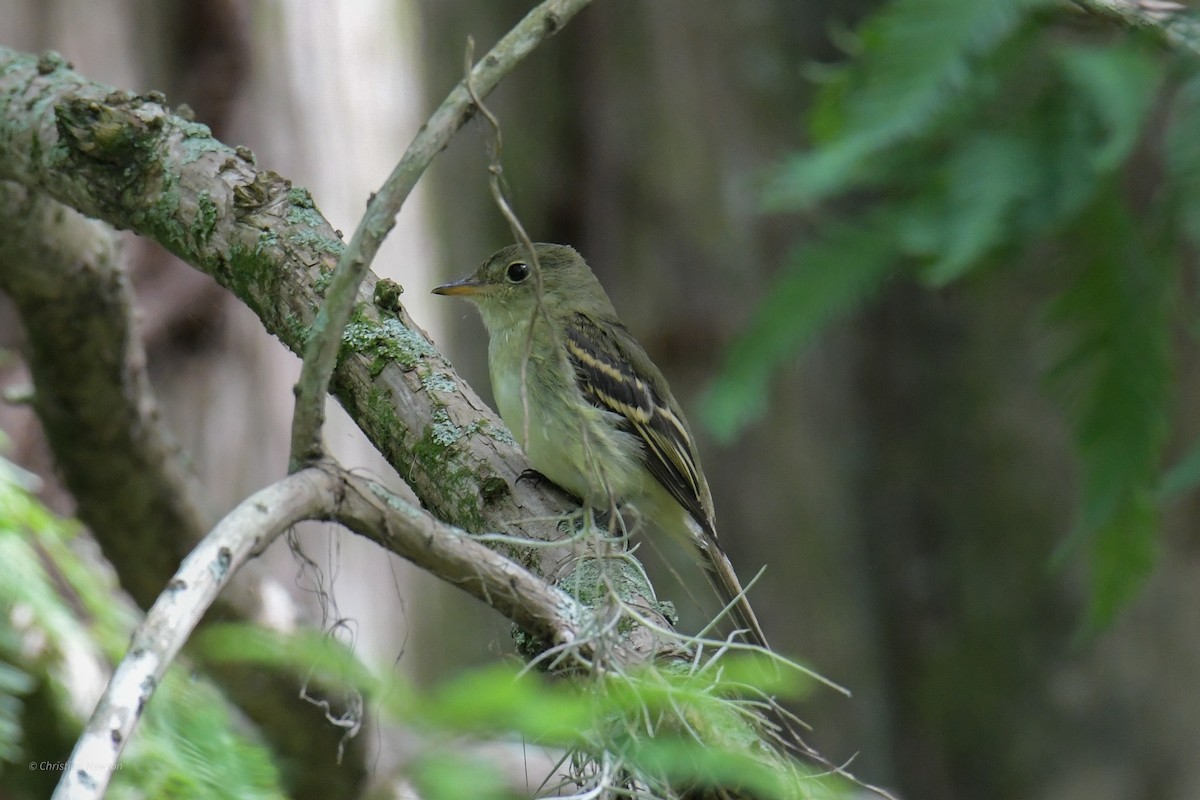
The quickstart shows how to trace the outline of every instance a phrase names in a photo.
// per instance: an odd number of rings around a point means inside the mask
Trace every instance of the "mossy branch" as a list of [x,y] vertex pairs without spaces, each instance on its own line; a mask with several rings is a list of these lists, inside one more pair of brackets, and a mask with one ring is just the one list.
[[[264,326],[294,352],[301,353],[344,245],[307,193],[274,172],[257,168],[250,152],[215,141],[205,127],[171,114],[158,94],[139,96],[87,81],[53,53],[40,58],[0,48],[0,176],[44,193],[90,216],[154,239],[232,291],[258,315]],[[500,530],[546,542],[560,538],[553,521],[575,506],[550,486],[515,481],[529,465],[496,417],[441,356],[384,283],[368,273],[358,291],[330,388],[358,425],[434,514],[470,531]],[[539,550],[539,572],[552,578],[570,559],[570,551]]]
[[[152,238],[225,285],[258,314],[265,327],[298,353],[303,347],[343,244],[307,194],[273,172],[257,169],[249,152],[217,142],[204,127],[169,113],[158,95],[136,96],[87,81],[53,53],[37,58],[0,48],[0,176],[17,181],[93,216]],[[470,532],[493,531],[549,545],[520,549],[518,561],[551,585],[576,568],[578,543],[564,542],[557,523],[577,507],[554,486],[516,480],[529,466],[500,421],[455,373],[397,301],[395,286],[367,274],[341,342],[341,354],[331,387],[357,423],[435,515]],[[647,636],[636,645],[646,658],[655,651],[656,636]],[[656,608],[653,596],[625,599],[647,609]],[[656,624],[669,626],[661,614],[653,613]]]

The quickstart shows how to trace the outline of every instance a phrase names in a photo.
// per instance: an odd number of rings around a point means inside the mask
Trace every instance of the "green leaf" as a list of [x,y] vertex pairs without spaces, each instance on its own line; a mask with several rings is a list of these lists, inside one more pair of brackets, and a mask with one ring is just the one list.
[[1099,525],[1091,537],[1093,541],[1093,591],[1085,631],[1092,632],[1103,630],[1135,596],[1150,573],[1158,557],[1158,515],[1149,493],[1139,487],[1113,509],[1112,515]]
[[1193,489],[1200,485],[1200,440],[1193,443],[1186,454],[1163,476],[1156,493],[1159,502],[1165,502]]
[[824,147],[792,156],[779,166],[776,176],[767,186],[764,196],[765,207],[770,210],[807,209],[832,195],[873,183],[869,178],[873,171],[865,168],[867,161],[890,141],[889,131],[875,130],[846,137]]
[[559,744],[574,743],[594,722],[595,707],[591,699],[568,684],[551,685],[533,673],[520,674],[515,667],[503,665],[489,669],[472,671],[442,685],[427,697],[418,716],[422,724],[432,724],[451,730],[518,732],[531,741]]
[[119,770],[114,773],[109,796],[115,798],[156,797],[160,798],[185,797],[198,800],[236,797],[248,800],[275,800],[284,796],[280,787],[280,777],[267,749],[237,734],[223,697],[213,686],[186,675],[182,669],[172,668],[148,705],[136,738],[132,741]]
[[1014,121],[1031,147],[1029,168],[1035,171],[1041,181],[1016,210],[1012,237],[1027,243],[1046,233],[1059,233],[1078,224],[1080,215],[1090,208],[1100,193],[1111,191],[1113,179],[1127,162],[1137,142],[1161,80],[1159,65],[1132,44],[1105,47],[1057,46],[1051,52],[1051,60],[1041,68],[1059,76],[1037,100],[1027,117]]
[[863,52],[850,71],[823,89],[813,130],[821,146],[791,158],[784,164],[766,194],[767,206],[776,209],[804,209],[835,193],[859,187],[873,179],[873,157],[903,140],[914,138],[936,125],[942,112],[957,99],[971,82],[974,63],[1014,35],[1028,12],[1049,5],[1049,0],[899,0],[885,5],[862,29]]
[[[21,650],[22,643],[16,631],[8,627],[0,626],[0,762],[15,761],[20,757],[24,734],[21,717],[24,705],[21,698],[31,692],[36,686],[36,679],[20,667],[6,662],[9,657],[15,661]],[[0,612],[8,616],[12,610],[7,604],[0,603]]]
[[806,796],[797,786],[800,776],[783,774],[775,765],[765,764],[744,753],[729,752],[703,746],[698,742],[675,737],[661,737],[638,742],[627,756],[646,774],[668,777],[673,785],[715,787],[737,787],[744,790],[745,796],[763,798],[791,798]]
[[298,675],[308,675],[328,686],[349,686],[364,694],[398,706],[410,705],[412,701],[405,684],[397,682],[384,685],[345,645],[328,635],[310,629],[288,633],[269,630],[247,623],[220,623],[207,626],[193,636],[190,645],[204,660],[214,663],[253,664],[291,669]]
[[1152,500],[1167,427],[1169,370],[1168,357],[1169,332],[1168,317],[1173,263],[1140,239],[1138,229],[1111,192],[1091,207],[1067,245],[1077,273],[1071,285],[1053,304],[1051,320],[1068,332],[1071,344],[1051,374],[1052,381],[1064,394],[1083,467],[1082,506],[1078,522],[1066,546],[1068,550],[1085,544],[1091,547],[1093,592],[1088,625],[1102,628],[1139,588],[1151,565],[1156,546],[1157,516]]
[[501,800],[515,796],[505,784],[498,765],[475,759],[467,758],[449,751],[427,753],[419,758],[409,767],[408,772],[417,789],[417,796],[431,800]]
[[1166,162],[1173,192],[1173,199],[1182,228],[1194,243],[1200,243],[1200,75],[1196,75],[1180,87],[1174,98],[1170,120],[1165,137]]
[[796,662],[782,663],[776,658],[747,653],[723,656],[715,666],[716,678],[703,674],[690,679],[693,684],[699,682],[712,685],[710,690],[735,695],[750,687],[780,699],[800,699],[810,695],[818,682],[830,685],[830,681]]
[[1159,61],[1134,44],[1124,43],[1116,46],[1099,47],[1065,46],[1058,50],[1057,55],[1065,78],[1088,103],[1098,127],[1096,144],[1089,150],[1092,168],[1099,173],[1110,173],[1122,165],[1137,142],[1162,80],[1162,71]]
[[[960,278],[979,263],[992,249],[1009,240],[1012,235],[1011,217],[1019,202],[1036,192],[1043,179],[1037,168],[1037,155],[1033,143],[1017,136],[982,132],[967,138],[947,161],[945,188],[937,193],[933,214],[924,218],[933,228],[924,245],[934,260],[922,272],[924,279],[933,286],[942,286]],[[919,217],[908,216],[909,224]]]
[[765,410],[769,381],[775,367],[806,344],[827,322],[850,313],[883,284],[893,263],[897,239],[895,213],[869,215],[861,224],[834,223],[821,238],[797,248],[783,274],[768,288],[765,299],[746,330],[728,348],[721,371],[701,402],[701,418],[716,437],[726,441]]

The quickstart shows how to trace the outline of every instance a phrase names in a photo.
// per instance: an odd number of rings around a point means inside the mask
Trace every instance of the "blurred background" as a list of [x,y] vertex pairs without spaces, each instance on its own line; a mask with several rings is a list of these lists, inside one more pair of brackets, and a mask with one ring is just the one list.
[[[904,798],[1115,798],[1200,798],[1200,544],[1195,493],[1178,496],[1155,520],[1150,573],[1108,624],[1092,625],[1096,586],[1086,547],[1062,550],[1087,503],[1086,434],[1050,378],[1067,334],[1050,326],[1068,269],[1061,230],[1092,238],[1083,201],[1042,239],[1020,249],[1001,235],[1034,223],[1003,215],[967,233],[986,241],[952,282],[889,263],[847,299],[821,284],[789,312],[786,278],[809,263],[850,273],[868,245],[920,260],[913,237],[888,240],[877,224],[838,238],[836,221],[869,212],[895,188],[952,182],[928,166],[954,160],[956,135],[983,89],[940,110],[943,134],[915,147],[913,129],[860,155],[877,176],[816,197],[824,173],[780,170],[790,154],[832,142],[854,122],[830,110],[840,97],[872,85],[835,66],[903,32],[899,19],[923,5],[932,30],[910,30],[915,61],[956,33],[935,28],[948,3],[782,0],[697,3],[680,0],[597,0],[504,82],[489,103],[503,125],[505,171],[516,210],[534,239],[574,244],[589,260],[628,325],[669,378],[699,434],[723,543],[744,579],[767,566],[751,597],[773,645],[854,692],[851,699],[821,689],[795,708],[825,756]],[[224,143],[251,147],[260,164],[308,188],[327,219],[347,233],[422,121],[461,76],[467,36],[481,54],[533,4],[507,0],[0,0],[0,45],[33,52],[57,49],[85,76],[134,91],[164,90],[171,105],[187,103]],[[284,472],[296,360],[263,331],[252,314],[204,276],[132,236],[126,242],[155,389],[204,486],[211,520]],[[337,615],[353,620],[357,651],[368,665],[429,680],[512,652],[508,624],[487,609],[352,537],[311,530],[301,536],[305,553],[322,567]],[[408,309],[486,399],[485,335],[470,307],[427,296],[436,283],[467,273],[511,236],[487,193],[486,129],[473,121],[437,160],[402,213],[374,270],[403,284]],[[1169,122],[1168,92],[1181,73],[1148,41],[1128,61],[1083,63],[1076,89],[1113,103],[1144,89],[1138,125],[1102,184],[1131,214],[1152,209],[1162,165],[1154,145]],[[1002,9],[976,25],[1002,55],[968,51],[947,91],[970,83],[973,68],[992,82],[995,131],[1049,98],[1026,81],[1027,101],[996,88],[1036,60],[1014,67],[1014,50],[1119,46],[1129,34],[1064,2],[1027,17]],[[765,384],[749,382],[766,412],[739,426],[708,423],[724,396],[711,382],[741,353],[760,358],[742,336],[771,296],[788,339]],[[1178,457],[1199,428],[1194,322],[1167,333],[1171,346],[1154,471]],[[295,556],[277,544],[238,591],[291,598],[271,606],[288,620],[319,620],[323,609],[298,577]],[[43,499],[63,514],[72,512],[30,411],[0,408],[10,459],[44,477]],[[396,480],[339,412],[327,434],[342,462]],[[1166,283],[1174,310],[1194,307],[1191,251],[1165,246],[1179,268]],[[667,575],[659,587],[693,628],[707,612]],[[369,771],[386,772],[403,746],[382,733],[367,744]],[[1154,84],[1103,83],[1121,64],[1158,69]],[[0,303],[0,347],[19,347],[19,321]],[[1007,174],[1002,166],[963,185],[983,192]],[[945,208],[926,204],[936,227],[962,224]],[[15,363],[2,373],[8,387],[26,380]],[[785,198],[764,210],[764,186]]]

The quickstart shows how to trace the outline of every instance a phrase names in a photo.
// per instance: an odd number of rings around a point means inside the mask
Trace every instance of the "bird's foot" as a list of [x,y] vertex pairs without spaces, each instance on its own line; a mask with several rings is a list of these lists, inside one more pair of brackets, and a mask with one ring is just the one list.
[[527,480],[532,483],[535,487],[539,486],[543,483],[548,483],[549,479],[543,474],[536,470],[531,468],[527,468],[520,473],[515,482],[518,484],[523,480]]

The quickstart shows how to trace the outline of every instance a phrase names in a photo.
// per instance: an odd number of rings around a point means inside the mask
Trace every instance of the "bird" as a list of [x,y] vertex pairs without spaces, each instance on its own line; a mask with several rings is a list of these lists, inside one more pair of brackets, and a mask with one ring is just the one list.
[[601,512],[628,504],[654,526],[690,545],[714,588],[749,641],[768,650],[767,639],[730,560],[718,542],[712,497],[688,423],[664,376],[618,316],[607,293],[583,257],[571,246],[543,243],[510,245],[494,253],[470,276],[433,288],[434,294],[464,298],[476,306],[489,336],[488,361],[493,393],[501,418],[520,442],[533,469]]

